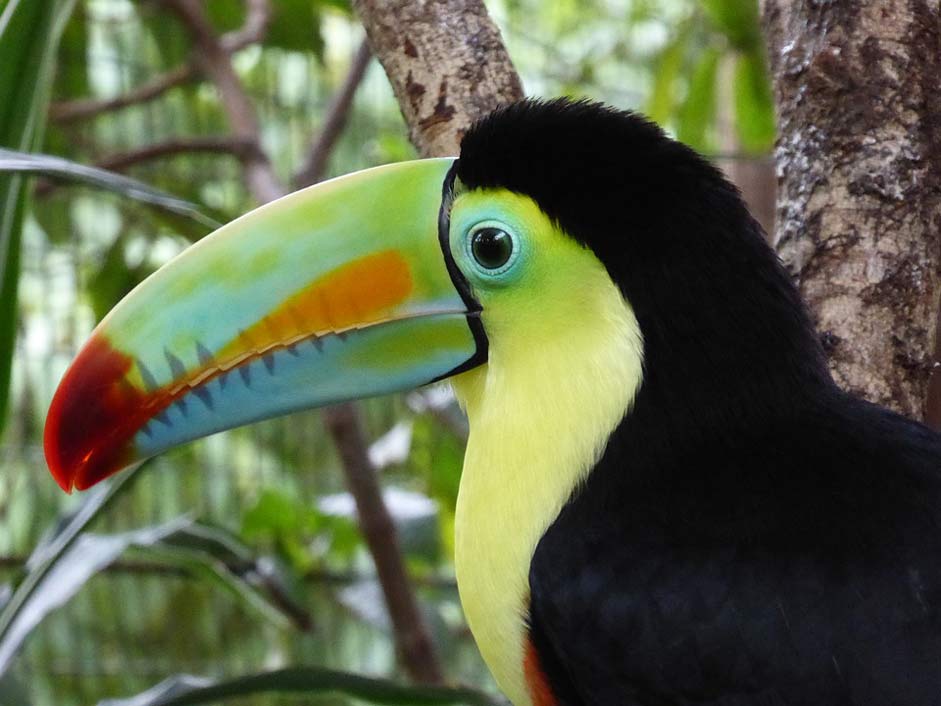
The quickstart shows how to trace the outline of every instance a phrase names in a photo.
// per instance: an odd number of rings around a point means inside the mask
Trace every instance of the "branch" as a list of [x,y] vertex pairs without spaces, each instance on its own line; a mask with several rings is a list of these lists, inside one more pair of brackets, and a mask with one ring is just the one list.
[[260,130],[254,107],[233,67],[230,56],[217,38],[201,3],[197,0],[166,0],[167,6],[175,12],[189,32],[194,42],[194,61],[201,71],[217,88],[222,105],[227,115],[233,134],[237,137],[253,143],[254,147],[250,154],[242,158],[246,181],[249,190],[258,201],[264,203],[281,197],[287,191],[278,179],[271,163],[260,146]]
[[153,100],[172,88],[187,82],[197,75],[192,65],[187,64],[171,70],[148,81],[127,93],[108,99],[82,99],[52,103],[50,107],[50,120],[62,124],[78,121],[106,112],[118,110],[133,105]]
[[241,159],[256,156],[257,145],[253,141],[227,136],[213,137],[182,138],[157,143],[107,156],[98,161],[97,167],[113,171],[123,171],[131,166],[144,162],[187,153],[228,153]]
[[[56,123],[64,124],[89,118],[105,112],[115,111],[133,105],[147,102],[156,99],[171,89],[195,79],[200,74],[193,63],[187,63],[155,77],[127,93],[108,99],[82,99],[53,103],[50,107],[50,119]],[[270,9],[266,0],[249,0],[245,22],[242,27],[220,37],[219,43],[226,52],[233,53],[263,40],[270,18]]]
[[325,415],[326,424],[337,446],[346,474],[347,485],[356,502],[360,527],[374,559],[379,579],[395,631],[397,645],[412,677],[417,681],[425,683],[438,683],[442,681],[442,674],[433,649],[433,645],[418,609],[404,565],[393,520],[382,498],[376,478],[376,472],[369,460],[366,445],[356,407],[350,404],[341,404],[328,409]]
[[271,10],[268,0],[246,0],[246,19],[242,26],[238,29],[223,35],[219,38],[219,43],[222,49],[231,54],[247,46],[264,41],[271,18]]
[[[240,159],[256,155],[257,146],[250,141],[227,136],[213,137],[182,138],[154,144],[106,156],[95,163],[96,168],[112,172],[123,172],[133,165],[180,154],[201,152],[210,153],[228,153]],[[45,198],[63,184],[53,179],[44,177],[36,179],[33,193],[38,198]]]
[[322,180],[331,154],[347,122],[350,110],[357,90],[364,77],[372,56],[368,42],[364,40],[356,52],[347,75],[341,87],[332,99],[327,109],[325,118],[317,139],[311,148],[307,159],[294,178],[294,186],[301,187],[311,185]]
[[[356,503],[361,527],[374,560],[393,627],[397,648],[411,677],[419,682],[437,683],[442,681],[442,674],[429,635],[407,576],[394,525],[380,493],[376,472],[368,458],[362,428],[354,405],[342,404],[325,410],[325,423],[339,451],[347,484]],[[252,104],[232,66],[229,56],[220,45],[198,0],[164,0],[180,18],[191,34],[195,44],[194,58],[202,71],[216,86],[234,136],[249,142],[254,146],[254,156],[242,159],[247,185],[255,200],[265,203],[283,195],[286,190],[277,177],[267,156],[261,148],[259,124]]]

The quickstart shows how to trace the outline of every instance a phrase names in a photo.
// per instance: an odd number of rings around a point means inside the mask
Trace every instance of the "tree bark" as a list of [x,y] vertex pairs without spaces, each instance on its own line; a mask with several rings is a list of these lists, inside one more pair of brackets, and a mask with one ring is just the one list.
[[779,137],[776,153],[779,189],[775,243],[813,311],[836,381],[851,392],[915,418],[924,418],[929,379],[935,366],[934,341],[941,263],[938,228],[941,224],[941,98],[937,85],[941,69],[938,3],[925,0],[837,0],[825,3],[802,0],[764,0],[762,9],[771,60],[779,122]]
[[371,47],[386,71],[409,129],[411,140],[423,156],[451,156],[458,154],[461,137],[474,121],[499,106],[523,98],[522,85],[504,46],[498,29],[489,16],[481,0],[354,0],[354,5],[365,26]]

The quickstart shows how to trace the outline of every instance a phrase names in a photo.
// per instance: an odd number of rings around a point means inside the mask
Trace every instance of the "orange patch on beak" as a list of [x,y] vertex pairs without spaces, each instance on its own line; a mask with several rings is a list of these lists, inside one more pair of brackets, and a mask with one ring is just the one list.
[[355,260],[334,270],[288,298],[279,306],[227,344],[216,357],[219,361],[240,360],[313,336],[336,333],[381,322],[391,316],[392,309],[408,297],[414,287],[407,262],[396,251],[388,250]]

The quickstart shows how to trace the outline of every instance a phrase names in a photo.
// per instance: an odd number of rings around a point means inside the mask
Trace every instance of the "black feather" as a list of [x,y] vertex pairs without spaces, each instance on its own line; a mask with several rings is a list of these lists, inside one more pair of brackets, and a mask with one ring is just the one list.
[[611,437],[603,457],[540,541],[531,565],[531,637],[560,705],[641,705],[936,706],[941,703],[941,438],[925,427],[838,391],[828,373],[823,352],[795,287],[736,192],[716,168],[639,116],[592,103],[560,101],[515,103],[476,124],[464,139],[456,174],[465,188],[502,187],[528,195],[569,234],[597,254],[635,312],[644,338],[644,378],[635,403]]

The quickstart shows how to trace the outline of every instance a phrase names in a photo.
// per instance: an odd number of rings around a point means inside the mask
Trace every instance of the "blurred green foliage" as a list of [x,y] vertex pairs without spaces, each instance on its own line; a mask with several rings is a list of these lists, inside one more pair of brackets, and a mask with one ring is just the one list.
[[[129,696],[180,670],[222,677],[301,662],[374,675],[401,677],[367,552],[353,515],[343,509],[344,484],[335,452],[321,430],[320,413],[310,412],[218,435],[156,460],[118,503],[94,519],[92,530],[105,536],[157,525],[187,513],[212,539],[180,538],[135,552],[93,577],[66,607],[50,614],[31,635],[0,687],[0,703],[70,706]],[[585,96],[648,113],[676,135],[706,153],[767,154],[774,137],[773,109],[755,0],[495,0],[488,2],[529,94]],[[110,192],[34,179],[22,224],[22,263],[16,310],[6,295],[0,303],[0,327],[17,325],[17,338],[0,332],[0,382],[4,342],[14,351],[10,422],[0,438],[0,559],[0,586],[24,576],[14,560],[29,553],[49,523],[78,502],[61,494],[44,470],[40,440],[42,420],[55,384],[94,323],[139,281],[207,230]],[[411,570],[449,678],[493,689],[461,617],[452,571],[453,512],[463,455],[463,431],[452,401],[435,392],[369,401],[363,407],[366,429],[382,467],[380,472]],[[363,33],[343,0],[287,0],[276,3],[265,41],[236,53],[233,63],[259,113],[263,146],[285,182],[301,164]],[[51,99],[59,111],[70,101],[107,100],[149,84],[190,59],[190,42],[176,19],[156,2],[78,0],[57,49]],[[227,134],[227,122],[212,86],[191,79],[145,102],[74,121],[52,120],[34,149],[90,166],[151,144]],[[232,154],[183,152],[129,164],[124,173],[194,204],[218,220],[231,219],[254,205],[242,184],[240,163]],[[380,66],[373,62],[355,100],[345,132],[330,158],[330,176],[416,155]],[[49,42],[8,43],[0,29],[0,96],[23,88],[22,71],[1,58],[18,47],[40,55]],[[236,32],[245,20],[244,0],[207,0],[206,7],[217,32]],[[312,617],[313,629],[299,628],[295,613],[258,608],[272,600],[271,585],[257,582],[270,565],[289,606]],[[255,696],[247,704],[289,703],[276,696]],[[318,697],[318,703],[347,703],[336,695]],[[0,252],[4,265],[15,264],[15,253]]]
[[[315,505],[275,488],[267,488],[260,495],[254,505],[246,509],[242,518],[241,535],[248,542],[284,557],[299,572],[310,571],[316,564],[318,559],[332,559],[343,565],[352,560],[356,551],[361,546],[358,529],[353,518],[332,516],[319,511]],[[320,558],[311,550],[313,546],[330,550],[322,552]]]
[[757,0],[703,0],[691,6],[673,31],[672,38],[659,53],[653,89],[645,110],[653,119],[674,129],[678,137],[700,151],[760,155],[768,153],[773,145],[775,134],[773,98],[767,72],[767,65]]
[[[41,141],[55,52],[60,37],[75,0],[1,0],[0,5],[0,146],[27,152]],[[0,173],[0,434],[4,428],[16,321],[21,233],[26,197],[21,176]]]

